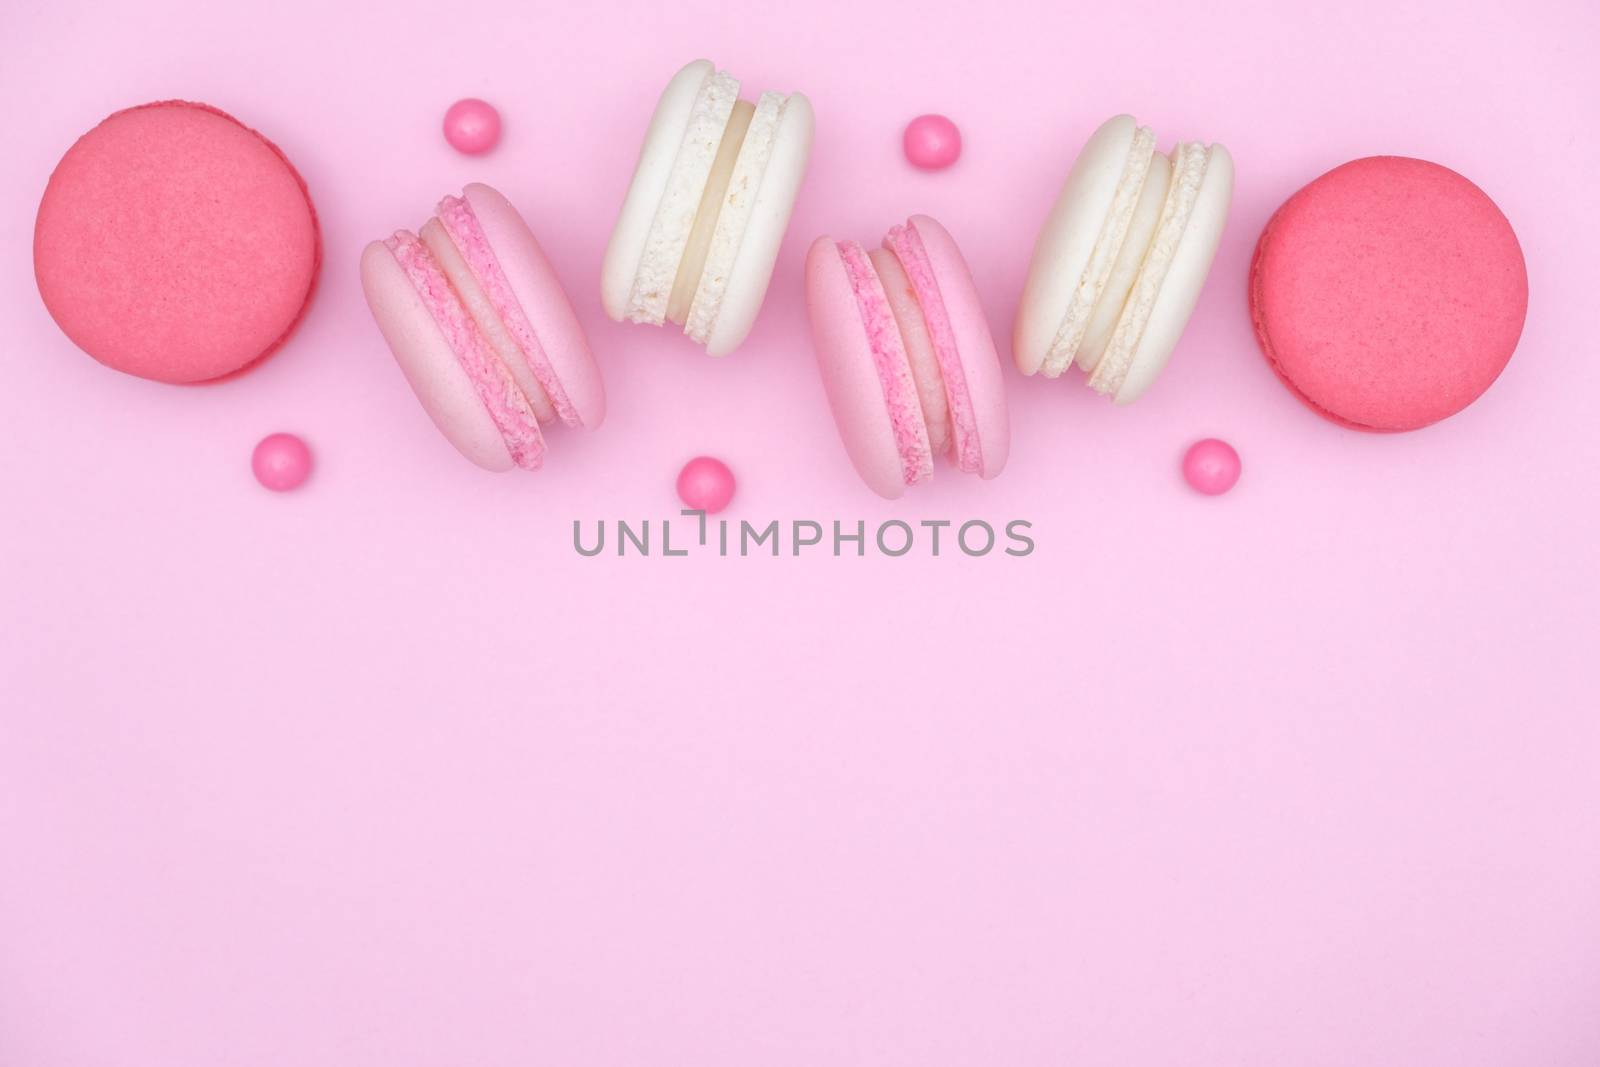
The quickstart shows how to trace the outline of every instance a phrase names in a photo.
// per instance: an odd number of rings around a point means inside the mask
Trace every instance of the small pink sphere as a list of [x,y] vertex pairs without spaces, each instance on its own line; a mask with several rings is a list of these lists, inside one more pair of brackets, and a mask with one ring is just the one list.
[[725,463],[713,457],[700,456],[692,459],[684,466],[677,479],[676,487],[679,497],[687,507],[713,514],[721,511],[729,504],[735,492],[735,477]]
[[933,170],[948,167],[959,158],[962,146],[960,131],[948,117],[935,114],[925,114],[915,118],[906,126],[903,137],[904,152],[910,162],[919,168]]
[[292,434],[275,433],[266,437],[255,447],[252,457],[252,470],[259,483],[268,489],[278,492],[293,490],[302,484],[310,474],[312,463],[311,453],[304,441]]
[[1197,442],[1188,449],[1183,459],[1183,473],[1187,482],[1194,490],[1207,495],[1219,495],[1231,489],[1239,479],[1242,467],[1240,457],[1233,447],[1219,439],[1209,438]]
[[459,151],[466,154],[480,154],[489,150],[497,144],[501,133],[501,121],[498,111],[490,104],[480,99],[468,98],[458,101],[449,108],[444,117],[443,129],[446,140]]

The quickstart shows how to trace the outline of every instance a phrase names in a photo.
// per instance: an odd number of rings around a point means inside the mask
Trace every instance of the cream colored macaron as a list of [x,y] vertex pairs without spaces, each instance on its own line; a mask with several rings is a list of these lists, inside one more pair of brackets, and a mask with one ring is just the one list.
[[1156,153],[1153,133],[1126,114],[1104,122],[1083,147],[1037,240],[1014,330],[1012,353],[1021,372],[1057,377],[1073,362],[1088,374],[1089,385],[1123,405],[1140,396],[1165,366],[1194,307],[1215,254],[1226,219],[1232,190],[1233,166],[1224,146],[1181,142],[1169,154]]
[[802,93],[763,92],[755,103],[739,99],[739,81],[699,59],[678,72],[663,91],[645,136],[636,169],[604,257],[601,282],[603,306],[612,319],[659,325],[671,320],[712,355],[727,355],[747,337],[762,304],[808,159],[814,121],[810,103]]

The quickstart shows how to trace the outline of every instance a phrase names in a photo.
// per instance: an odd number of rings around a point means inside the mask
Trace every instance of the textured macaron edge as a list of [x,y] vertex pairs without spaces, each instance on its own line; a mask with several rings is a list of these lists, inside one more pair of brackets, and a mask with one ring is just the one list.
[[1112,397],[1119,406],[1132,403],[1150,387],[1165,368],[1181,340],[1204,289],[1224,233],[1231,203],[1234,171],[1231,155],[1221,143],[1206,147],[1206,165],[1196,199],[1174,255],[1168,266],[1126,372]]
[[707,343],[715,326],[743,239],[749,224],[766,169],[772,157],[776,138],[788,100],[783,94],[768,91],[761,94],[740,146],[731,178],[720,204],[710,244],[684,327],[685,334],[698,343]]
[[690,111],[688,122],[645,241],[624,313],[629,321],[653,325],[664,324],[673,287],[701,201],[739,91],[739,82],[725,72],[715,71],[702,81]]
[[476,389],[417,290],[383,240],[373,240],[362,251],[359,270],[361,286],[373,320],[419,404],[437,429],[463,457],[487,471],[504,472],[516,467],[505,442]]
[[441,199],[436,212],[446,232],[491,303],[495,314],[515,341],[520,355],[562,422],[570,426],[580,425],[582,420],[562,385],[533,326],[514,292],[490,242],[469,201],[463,197],[447,196]]
[[938,364],[944,387],[954,443],[953,458],[958,469],[968,474],[983,470],[983,452],[961,352],[936,272],[919,229],[919,220],[914,217],[905,224],[890,227],[883,244],[895,255],[914,291]]
[[818,371],[844,451],[860,478],[875,494],[892,500],[905,494],[904,467],[855,295],[836,240],[824,234],[811,242],[804,260],[804,298]]
[[1057,377],[1073,364],[1128,236],[1152,162],[1155,140],[1150,127],[1136,126],[1128,148],[1126,161],[1117,181],[1111,205],[1104,218],[1083,271],[1072,293],[1065,313],[1045,357],[1042,371],[1048,377]]
[[[189,378],[144,377],[169,384],[198,384],[229,380],[251,369],[283,346],[309,313],[320,279],[324,257],[322,229],[316,207],[305,179],[279,146],[259,131],[218,107],[203,102],[171,98],[119,109],[103,118],[91,129],[78,137],[61,159],[66,159],[78,145],[102,126],[126,114],[150,109],[181,108],[202,111],[228,121],[254,137],[270,151],[285,167],[305,202],[312,231],[312,260],[307,278],[305,292],[298,309],[281,331],[256,354],[238,367],[216,376]],[[37,285],[40,253],[40,221],[54,180],[54,170],[36,212],[32,252]],[[67,336],[77,343],[60,319],[41,285],[39,292],[48,312]],[[93,358],[95,354],[84,349]]]
[[468,264],[460,249],[439,218],[431,217],[417,231],[417,237],[429,252],[456,296],[478,328],[490,351],[510,372],[541,426],[556,420],[557,414],[550,400],[533,378],[517,342],[496,310],[483,285]]
[[1117,396],[1131,370],[1143,337],[1190,225],[1209,166],[1210,148],[1197,142],[1180,143],[1174,151],[1174,166],[1161,216],[1149,249],[1124,305],[1105,351],[1088,380],[1091,387],[1102,394]]
[[1171,177],[1171,160],[1166,153],[1152,152],[1122,246],[1109,271],[1099,298],[1074,356],[1077,367],[1087,374],[1092,374],[1104,354],[1125,303],[1136,281],[1145,256],[1159,223]]
[[1045,369],[1047,356],[1090,260],[1094,244],[1112,207],[1138,125],[1133,115],[1118,114],[1101,123],[1080,148],[1036,238],[1013,327],[1013,359],[1021,373],[1031,376]]
[[950,323],[975,426],[975,440],[981,445],[977,471],[984,480],[995,477],[1003,470],[1009,458],[1010,422],[1001,360],[972,273],[954,237],[937,220],[925,215],[912,215],[906,225],[920,237],[937,284],[944,311]]
[[665,192],[703,82],[716,72],[713,63],[703,58],[692,61],[679,69],[662,89],[642,137],[638,157],[603,256],[600,281],[603,308],[608,317],[617,322],[626,321],[628,307],[649,234]]
[[909,486],[919,485],[931,477],[933,469],[932,453],[920,402],[898,327],[879,278],[865,250],[858,242],[848,240],[837,242],[838,253],[853,294],[872,357],[901,460],[903,481]]
[[765,299],[808,165],[815,121],[812,105],[803,93],[796,91],[787,95],[773,138],[772,148],[741,235],[714,322],[705,341],[707,354],[717,357],[729,354],[747,339]]
[[484,183],[468,183],[461,194],[470,205],[514,297],[540,343],[554,375],[572,405],[583,429],[594,430],[603,423],[606,412],[606,397],[603,379],[585,332],[562,280],[523,216],[503,194]]
[[438,327],[439,332],[472,383],[506,445],[514,464],[524,469],[537,470],[542,466],[545,448],[542,432],[527,400],[508,369],[492,349],[453,290],[443,272],[424,244],[413,234],[402,229],[383,242],[410,281]]
[[935,456],[950,456],[953,444],[953,429],[943,377],[915,292],[898,257],[887,247],[869,250],[868,256],[878,275],[898,327],[920,400],[932,450]]

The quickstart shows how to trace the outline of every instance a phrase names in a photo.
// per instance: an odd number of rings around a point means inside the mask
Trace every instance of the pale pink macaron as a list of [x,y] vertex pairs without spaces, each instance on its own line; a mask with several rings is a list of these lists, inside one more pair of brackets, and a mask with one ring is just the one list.
[[445,196],[433,217],[415,233],[404,230],[367,246],[361,260],[362,284],[374,318],[423,407],[446,438],[468,459],[489,470],[539,469],[545,454],[544,427],[557,422],[593,430],[603,421],[605,404],[602,380],[577,317],[555,273],[529,228],[507,199],[488,185],[470,184],[460,197]]
[[862,478],[878,494],[892,499],[932,477],[934,456],[944,455],[960,470],[991,479],[1003,470],[1009,451],[1009,420],[998,356],[971,274],[954,240],[936,220],[918,214],[888,232],[883,248],[867,252],[858,242],[822,237],[812,244],[806,261],[806,298],[821,376],[847,453]]

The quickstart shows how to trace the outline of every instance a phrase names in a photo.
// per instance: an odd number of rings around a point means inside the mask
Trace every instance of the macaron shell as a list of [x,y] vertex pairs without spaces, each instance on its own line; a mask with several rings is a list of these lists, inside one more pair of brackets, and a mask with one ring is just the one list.
[[1166,366],[1190,318],[1206,281],[1227,219],[1233,184],[1233,167],[1230,153],[1221,144],[1213,144],[1209,150],[1204,175],[1188,220],[1134,352],[1127,374],[1113,397],[1117,404],[1130,404],[1146,390]]
[[921,239],[936,278],[938,286],[955,337],[981,449],[981,476],[987,480],[999,474],[1008,460],[1010,440],[1009,417],[1000,360],[972,275],[954,239],[940,223],[926,215],[914,215],[907,221]]
[[36,282],[49,313],[75,345],[109,367],[145,378],[176,383],[210,380],[236,371],[274,350],[294,328],[307,307],[321,260],[317,220],[301,177],[274,144],[233,118],[205,104],[165,101],[116,112],[76,141],[54,169],[38,209],[33,247]]
[[761,185],[744,232],[717,315],[706,344],[708,354],[719,357],[733,351],[746,339],[762,306],[807,165],[814,127],[814,114],[809,100],[800,92],[790,94],[774,137],[772,154],[763,173]]
[[687,64],[670,81],[661,94],[641,145],[640,156],[603,259],[601,283],[602,302],[607,315],[615,321],[623,321],[654,218],[665,192],[702,83],[715,72],[712,62],[702,59]]
[[1368,157],[1334,168],[1289,198],[1269,222],[1259,241],[1251,271],[1250,304],[1257,335],[1273,369],[1306,404],[1331,420],[1360,430],[1401,431],[1420,428],[1456,413],[1479,397],[1495,381],[1514,351],[1526,317],[1528,286],[1525,262],[1513,229],[1494,202],[1467,178],[1435,163],[1401,157]]
[[384,243],[375,241],[366,246],[361,259],[362,286],[375,321],[422,406],[443,435],[469,460],[490,471],[509,471],[514,465],[512,456],[474,386],[406,274]]
[[824,236],[812,243],[805,261],[806,301],[821,378],[847,454],[861,477],[873,491],[890,500],[900,497],[906,489],[903,464],[872,351],[848,275],[834,239]]
[[1092,254],[1106,216],[1110,212],[1138,125],[1131,115],[1117,115],[1103,123],[1087,141],[1074,162],[1036,242],[1013,332],[1013,357],[1020,371],[1030,376],[1040,370]]
[[605,414],[605,392],[600,372],[570,299],[534,235],[516,208],[499,191],[480,183],[467,184],[463,194],[479,224],[556,377],[585,427],[592,430],[602,424]]

